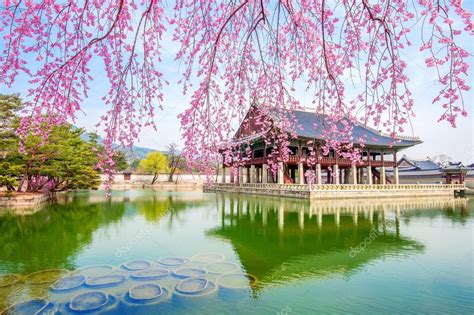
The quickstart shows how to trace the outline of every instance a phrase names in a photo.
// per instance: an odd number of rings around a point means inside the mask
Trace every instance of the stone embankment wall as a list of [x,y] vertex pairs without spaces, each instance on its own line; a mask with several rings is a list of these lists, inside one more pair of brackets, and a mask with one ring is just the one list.
[[54,198],[54,194],[29,193],[15,193],[11,195],[4,194],[0,195],[0,207],[4,208],[11,207],[28,207],[37,205],[42,203],[47,202]]
[[[402,175],[400,175],[400,184],[426,184],[445,183],[446,179],[440,176],[406,176]],[[465,186],[470,189],[474,189],[474,172],[468,172],[468,174],[465,179]]]
[[311,189],[308,185],[257,184],[217,184],[213,185],[204,185],[204,192],[222,192],[239,193],[297,198],[318,200],[319,199],[344,199],[367,198],[388,198],[411,197],[420,197],[441,196],[452,197],[458,191],[462,185],[457,186],[453,185],[330,185],[312,185]]
[[[125,180],[123,174],[115,174],[112,187],[115,188],[145,188],[149,187],[166,189],[169,188],[201,188],[204,183],[207,183],[208,179],[206,176],[193,174],[182,174],[174,175],[173,182],[168,182],[168,175],[164,174],[158,176],[158,178],[153,186],[150,184],[153,178],[153,175],[130,174],[130,180]],[[213,176],[211,181],[216,182],[216,178],[218,183],[222,182],[222,175],[217,176]],[[101,175],[102,184],[106,179],[106,175]],[[230,176],[226,176],[226,181],[230,182]]]

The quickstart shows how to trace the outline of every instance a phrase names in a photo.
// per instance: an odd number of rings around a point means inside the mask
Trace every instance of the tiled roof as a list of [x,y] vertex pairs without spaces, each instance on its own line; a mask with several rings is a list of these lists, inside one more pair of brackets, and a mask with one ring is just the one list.
[[[399,147],[409,147],[423,142],[417,138],[393,140],[390,136],[381,134],[380,132],[366,126],[356,123],[350,123],[353,125],[352,134],[353,143],[358,143],[359,139],[363,139],[363,143],[367,145],[375,145]],[[312,112],[298,111],[292,111],[295,117],[298,126],[296,131],[298,135],[302,137],[324,139],[324,128],[328,126],[327,116],[322,114],[317,114]],[[338,127],[342,130],[342,124]]]
[[420,170],[424,171],[431,170],[437,170],[442,168],[443,167],[429,158],[423,159],[416,159],[403,156],[402,160],[405,160],[415,167],[411,168],[404,168],[405,170],[412,169]]

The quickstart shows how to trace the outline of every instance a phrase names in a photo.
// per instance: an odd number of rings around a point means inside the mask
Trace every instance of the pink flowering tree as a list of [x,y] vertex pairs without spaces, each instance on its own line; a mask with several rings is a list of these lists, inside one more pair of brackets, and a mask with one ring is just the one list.
[[[74,120],[93,81],[90,73],[93,62],[102,61],[109,88],[103,99],[107,111],[100,121],[106,133],[104,165],[111,165],[111,143],[131,145],[138,136],[142,127],[152,125],[156,109],[161,109],[163,101],[162,89],[166,79],[160,69],[160,57],[165,31],[172,32],[172,40],[180,47],[176,57],[181,66],[183,92],[190,95],[190,105],[180,116],[187,160],[198,160],[202,171],[212,174],[211,167],[222,161],[217,153],[222,143],[230,138],[252,103],[265,104],[276,116],[283,117],[285,112],[305,105],[307,110],[326,114],[330,123],[347,119],[370,124],[396,138],[410,121],[414,107],[403,50],[421,40],[419,51],[426,58],[426,67],[433,67],[439,82],[439,91],[433,91],[433,103],[444,109],[440,119],[455,126],[458,115],[467,115],[462,94],[470,88],[466,83],[469,53],[459,42],[460,36],[473,36],[472,14],[464,9],[460,0],[418,0],[414,1],[390,0],[240,0],[236,1],[212,0],[85,0],[81,1],[47,0],[4,0],[0,10],[1,21],[0,82],[11,87],[18,75],[27,75],[30,80],[28,111],[19,133],[42,123],[46,118],[52,125]],[[268,143],[277,143],[272,154],[277,161],[285,160],[289,154],[285,148],[296,126],[291,118],[285,118],[267,139]],[[334,123],[335,128],[328,128],[328,140],[338,133],[342,135],[338,141],[328,141],[326,146],[342,154],[341,143],[352,143],[349,124],[340,128]],[[298,93],[302,90],[312,95],[313,103],[303,104],[298,103]],[[344,150],[356,160],[359,155]],[[359,78],[355,85],[349,78]],[[229,152],[224,155],[228,158],[234,153]]]

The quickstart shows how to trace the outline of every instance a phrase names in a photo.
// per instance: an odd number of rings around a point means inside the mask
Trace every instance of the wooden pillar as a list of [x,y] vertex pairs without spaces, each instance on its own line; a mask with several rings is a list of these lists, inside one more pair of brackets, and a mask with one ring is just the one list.
[[371,166],[369,166],[371,165],[367,166],[367,183],[370,185],[374,184],[373,183],[373,179]]
[[334,177],[334,184],[336,184],[336,185],[340,183],[340,177],[339,173],[340,173],[338,164],[335,164],[333,170],[334,174],[333,179]]
[[304,185],[304,167],[302,162],[300,161],[298,164],[298,172],[299,176],[298,177],[299,181],[298,183],[302,185],[303,183]]
[[238,174],[238,181],[240,184],[243,183],[244,178],[243,177],[243,167],[239,167]]
[[398,169],[397,152],[395,151],[393,151],[393,159],[394,163],[393,172],[393,184],[398,185],[399,183],[399,174]]
[[284,184],[284,175],[283,166],[283,162],[278,162],[278,166],[277,179],[278,184]]
[[267,164],[263,163],[265,164],[262,164],[262,183],[267,183],[268,181],[268,168]]
[[380,177],[381,185],[385,185],[386,183],[386,174],[385,165],[382,165],[381,169],[380,170]]
[[226,169],[224,164],[222,164],[222,177],[221,181],[222,183],[226,183]]
[[250,183],[254,183],[256,182],[255,177],[255,165],[251,165],[250,168],[250,172],[249,181]]
[[399,184],[399,175],[398,166],[395,166],[394,169],[394,174],[393,183],[397,185]]
[[316,184],[320,185],[321,183],[322,185],[322,178],[321,169],[321,165],[322,164],[318,163],[316,165]]
[[350,183],[356,185],[358,183],[357,178],[357,168],[355,164],[354,163],[351,167],[351,176]]

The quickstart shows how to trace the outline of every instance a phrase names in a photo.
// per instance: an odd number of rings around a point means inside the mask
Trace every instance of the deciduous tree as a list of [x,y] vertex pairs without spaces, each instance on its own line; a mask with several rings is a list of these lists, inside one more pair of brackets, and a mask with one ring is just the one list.
[[141,160],[138,167],[141,171],[153,174],[153,177],[151,182],[152,186],[157,180],[159,174],[168,171],[168,163],[165,155],[159,152],[151,152],[147,154],[145,159]]

